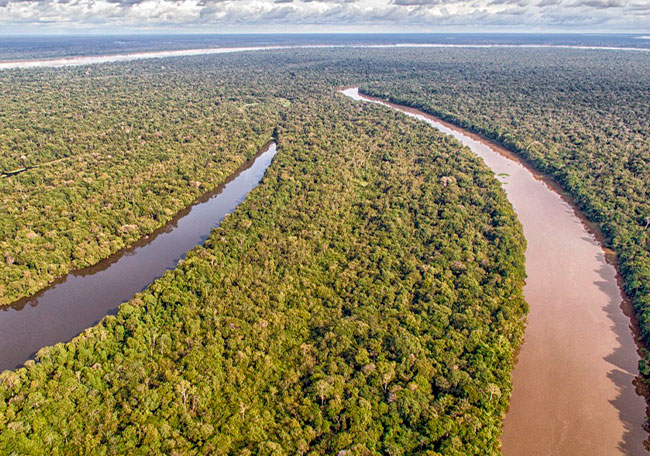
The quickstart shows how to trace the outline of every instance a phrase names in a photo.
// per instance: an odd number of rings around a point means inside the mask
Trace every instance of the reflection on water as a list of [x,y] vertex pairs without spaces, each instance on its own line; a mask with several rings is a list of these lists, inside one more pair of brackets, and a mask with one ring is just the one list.
[[194,204],[180,213],[169,223],[146,238],[94,266],[73,272],[33,297],[25,298],[8,307],[0,308],[0,371],[17,367],[33,356],[42,347],[69,340],[107,315],[115,312],[121,303],[130,299],[166,271],[174,268],[190,249],[203,243],[213,229],[244,200],[248,192],[257,186],[276,153],[276,143],[270,143],[255,158],[244,165],[221,186],[200,199]]

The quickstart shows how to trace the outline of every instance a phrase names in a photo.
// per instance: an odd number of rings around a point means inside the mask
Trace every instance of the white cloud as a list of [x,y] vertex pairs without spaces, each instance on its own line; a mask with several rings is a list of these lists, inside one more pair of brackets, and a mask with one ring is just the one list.
[[156,30],[177,29],[196,31],[274,31],[279,32],[312,30],[321,31],[336,30],[392,31],[499,30],[570,30],[574,28],[588,30],[597,28],[601,31],[649,30],[650,0],[0,0],[0,29],[13,30],[19,27],[41,28],[84,29]]

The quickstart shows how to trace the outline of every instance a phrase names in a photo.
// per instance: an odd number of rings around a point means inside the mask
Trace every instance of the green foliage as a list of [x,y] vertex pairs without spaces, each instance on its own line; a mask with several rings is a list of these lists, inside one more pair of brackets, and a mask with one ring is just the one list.
[[55,278],[75,269],[94,264],[161,226],[202,193],[214,188],[268,140],[276,123],[278,106],[283,102],[254,95],[242,95],[236,85],[240,79],[232,72],[222,78],[201,72],[182,72],[180,67],[165,72],[159,71],[126,73],[109,67],[0,73],[0,174],[26,168],[24,172],[0,178],[0,253],[0,306],[41,289]]
[[[598,224],[608,244],[616,251],[625,283],[625,291],[632,298],[644,340],[650,346],[650,119],[650,57],[644,54],[617,52],[558,50],[521,51],[493,52],[468,50],[455,53],[420,53],[416,56],[402,54],[394,60],[409,60],[411,74],[395,75],[365,88],[366,92],[424,110],[498,141],[528,160],[537,168],[550,175],[568,191],[590,219]],[[648,376],[647,361],[642,361],[641,371]]]
[[[526,307],[522,297],[524,244],[521,228],[499,184],[483,163],[460,145],[420,123],[380,107],[351,102],[333,90],[340,71],[350,80],[360,76],[344,66],[323,70],[323,53],[296,57],[289,53],[278,53],[273,64],[261,56],[195,60],[195,74],[244,74],[241,80],[263,100],[260,109],[282,106],[277,112],[278,153],[262,182],[224,223],[176,269],[71,342],[41,349],[37,363],[0,375],[0,453],[43,454],[208,454],[483,455],[498,454],[500,427],[511,389],[510,380],[514,350],[521,341]],[[188,58],[173,64],[166,61],[167,71],[186,69]],[[115,66],[104,71],[127,71],[135,65]],[[234,61],[241,73],[227,68]]]

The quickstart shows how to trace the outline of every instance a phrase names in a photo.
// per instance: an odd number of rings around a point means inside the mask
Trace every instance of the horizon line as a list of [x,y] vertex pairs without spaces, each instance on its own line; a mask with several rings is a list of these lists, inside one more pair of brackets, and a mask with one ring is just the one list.
[[[29,33],[13,33],[9,31],[0,31],[0,36],[25,37],[34,37],[58,35],[63,36],[107,36],[114,35],[153,36],[157,35],[220,36],[236,35],[249,36],[262,35],[266,36],[328,35],[527,35],[531,36],[538,35],[581,35],[604,36],[629,36],[650,34],[650,30],[632,32],[608,31],[489,31],[449,31],[427,32],[407,32],[389,31],[385,32],[355,31],[307,32],[306,31],[286,32],[266,31],[254,32],[199,32],[170,30],[150,31],[142,31],[135,29],[124,29],[122,30],[109,30],[76,32],[67,30],[63,31],[52,30],[52,31]],[[638,38],[650,39],[650,36],[643,36]]]

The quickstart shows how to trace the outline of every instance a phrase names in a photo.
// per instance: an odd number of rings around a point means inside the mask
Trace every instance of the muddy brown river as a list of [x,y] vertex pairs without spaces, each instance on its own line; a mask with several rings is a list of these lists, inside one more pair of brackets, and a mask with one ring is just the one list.
[[73,272],[36,295],[19,301],[10,306],[0,308],[0,371],[16,368],[35,355],[42,347],[69,340],[107,315],[115,312],[121,303],[130,299],[167,271],[174,268],[190,249],[203,243],[213,229],[244,200],[249,191],[257,186],[276,153],[276,143],[268,143],[258,155],[243,165],[218,188],[204,195],[163,227],[134,245],[119,252],[94,266]]
[[[647,455],[643,443],[648,434],[643,430],[646,403],[635,389],[638,355],[629,315],[631,311],[620,292],[615,268],[608,263],[600,243],[584,224],[579,213],[550,185],[505,150],[486,140],[419,111],[363,96],[353,88],[344,90],[344,94],[354,99],[379,103],[424,121],[440,131],[453,136],[479,156],[499,177],[522,224],[527,241],[526,266],[528,277],[524,291],[530,310],[525,337],[513,375],[514,390],[503,430],[503,455],[508,456],[578,456]],[[245,197],[260,181],[277,151],[273,143],[231,177],[223,186],[202,198],[148,238],[92,267],[72,273],[35,296],[0,309],[0,371],[20,366],[44,346],[68,340],[95,323],[177,264],[191,248],[202,243],[209,234]]]
[[635,382],[639,357],[629,315],[631,311],[618,286],[616,268],[608,263],[603,249],[595,236],[587,229],[580,215],[558,192],[506,150],[482,138],[419,111],[358,94],[357,87],[342,92],[353,99],[379,103],[426,122],[438,130],[453,136],[483,159],[499,178],[522,224],[527,243],[526,260],[527,279],[524,294],[530,308],[524,342],[513,375],[514,390],[503,428],[502,451],[505,456],[583,456],[645,455],[644,440],[648,437],[643,428],[646,407],[645,399],[636,393]]

